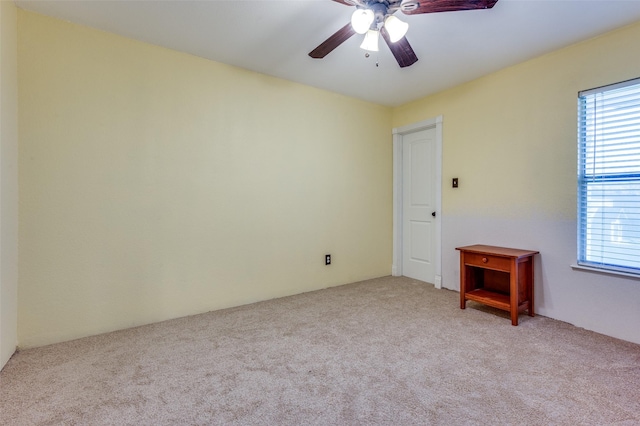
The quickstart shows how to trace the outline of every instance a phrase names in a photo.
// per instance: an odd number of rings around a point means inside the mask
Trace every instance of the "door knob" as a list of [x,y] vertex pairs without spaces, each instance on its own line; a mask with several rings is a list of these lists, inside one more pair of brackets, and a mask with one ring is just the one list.
[[436,211],[432,212],[432,216],[435,217],[436,217],[436,212],[434,212]]

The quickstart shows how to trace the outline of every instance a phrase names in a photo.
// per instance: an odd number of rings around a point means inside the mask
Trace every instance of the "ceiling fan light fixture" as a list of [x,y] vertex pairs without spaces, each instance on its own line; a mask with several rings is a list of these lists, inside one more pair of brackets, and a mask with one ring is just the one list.
[[384,26],[388,33],[390,41],[394,43],[403,38],[408,30],[409,24],[400,20],[396,16],[391,15],[386,18],[384,22]]
[[365,50],[375,52],[379,51],[378,44],[379,34],[379,30],[369,29],[366,34],[364,39],[360,47]]
[[353,12],[351,19],[351,24],[355,32],[359,34],[365,34],[369,29],[374,20],[374,13],[371,9],[358,8]]

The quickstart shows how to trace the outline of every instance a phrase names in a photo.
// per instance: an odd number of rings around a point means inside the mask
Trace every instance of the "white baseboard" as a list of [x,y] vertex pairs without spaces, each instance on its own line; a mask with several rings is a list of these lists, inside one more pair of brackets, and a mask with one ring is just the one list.
[[437,275],[436,274],[434,282],[435,280],[434,287],[437,289],[441,289],[442,287],[442,277],[441,275]]

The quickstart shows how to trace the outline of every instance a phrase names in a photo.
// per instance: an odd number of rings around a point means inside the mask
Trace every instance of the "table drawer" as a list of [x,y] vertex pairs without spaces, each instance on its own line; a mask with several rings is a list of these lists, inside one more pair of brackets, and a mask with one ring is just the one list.
[[464,253],[464,261],[465,265],[483,267],[481,268],[510,272],[511,268],[511,259],[509,258],[501,257],[493,255],[472,253]]

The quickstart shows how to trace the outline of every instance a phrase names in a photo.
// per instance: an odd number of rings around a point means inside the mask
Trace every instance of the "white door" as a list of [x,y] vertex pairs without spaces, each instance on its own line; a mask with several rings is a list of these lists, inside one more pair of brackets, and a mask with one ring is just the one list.
[[436,209],[436,129],[434,127],[403,135],[402,160],[402,200],[403,204],[402,213],[402,275],[434,284],[436,271],[435,263],[436,245],[435,224],[438,219]]

